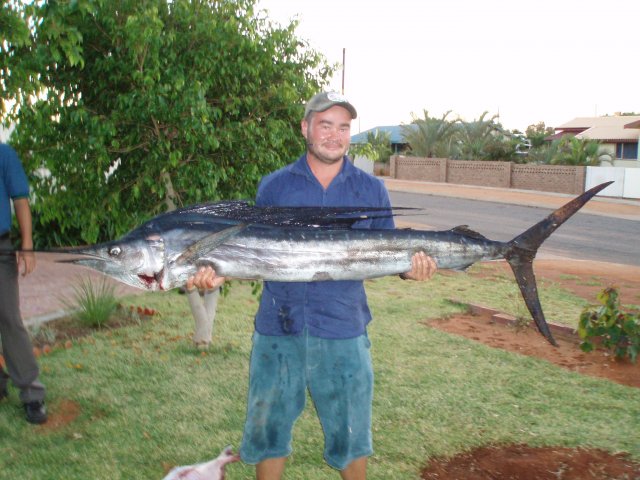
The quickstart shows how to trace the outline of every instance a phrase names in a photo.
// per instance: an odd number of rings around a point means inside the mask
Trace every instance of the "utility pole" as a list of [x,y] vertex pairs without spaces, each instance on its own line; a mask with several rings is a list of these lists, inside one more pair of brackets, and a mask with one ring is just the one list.
[[346,52],[346,48],[343,47],[343,51],[342,70],[342,85],[341,94],[344,95],[345,89],[344,87],[345,83],[345,64]]

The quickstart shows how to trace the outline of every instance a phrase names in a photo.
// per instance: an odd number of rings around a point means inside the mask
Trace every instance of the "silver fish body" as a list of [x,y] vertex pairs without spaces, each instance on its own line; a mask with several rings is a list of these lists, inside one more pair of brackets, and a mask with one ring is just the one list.
[[[171,289],[185,284],[201,265],[212,265],[219,275],[235,278],[291,282],[339,280],[361,280],[406,272],[411,269],[411,256],[421,250],[432,257],[440,269],[463,269],[479,261],[506,259],[513,271],[526,304],[539,330],[555,346],[540,306],[532,263],[538,249],[545,239],[598,192],[608,186],[610,182],[593,188],[572,200],[509,242],[492,241],[464,226],[445,231],[401,230],[381,230],[345,228],[345,218],[339,218],[334,226],[331,217],[339,214],[340,210],[321,213],[307,207],[301,209],[270,207],[265,210],[244,204],[234,213],[232,202],[193,207],[160,215],[116,241],[72,250],[84,257],[71,262],[93,268],[129,285],[153,291]],[[353,221],[365,219],[356,207]],[[301,217],[312,217],[307,226]]]
[[[200,259],[201,263],[210,263],[220,275],[239,278],[289,282],[299,282],[337,280],[361,280],[408,272],[411,268],[411,258],[414,253],[421,251],[427,252],[441,269],[463,269],[476,262],[501,258],[508,247],[507,243],[471,238],[454,231],[435,232],[404,230],[321,230],[313,231],[297,228],[282,230],[254,227],[249,228],[218,247]],[[183,284],[185,279],[181,277],[176,279],[178,285]]]

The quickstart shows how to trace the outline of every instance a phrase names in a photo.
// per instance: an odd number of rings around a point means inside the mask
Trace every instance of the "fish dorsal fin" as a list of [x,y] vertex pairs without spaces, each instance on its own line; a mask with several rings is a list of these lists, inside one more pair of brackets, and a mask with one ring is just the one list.
[[255,224],[270,226],[297,227],[309,227],[331,229],[350,229],[357,221],[391,218],[397,214],[392,210],[418,210],[411,207],[375,207],[367,206],[333,207],[287,206],[255,206],[243,201],[223,201],[221,202],[201,204],[183,208],[160,216],[150,221],[148,225],[157,226],[175,221],[176,216],[181,217],[181,222],[186,218],[196,217],[198,221],[209,223],[226,220],[236,223]]
[[470,229],[468,225],[462,225],[454,227],[451,231],[452,232],[476,239],[481,240],[487,240],[487,238],[474,230]]
[[217,247],[233,236],[245,229],[248,226],[244,224],[239,224],[233,226],[206,236],[190,245],[176,260],[176,263],[181,264],[187,264],[192,263],[199,258]]

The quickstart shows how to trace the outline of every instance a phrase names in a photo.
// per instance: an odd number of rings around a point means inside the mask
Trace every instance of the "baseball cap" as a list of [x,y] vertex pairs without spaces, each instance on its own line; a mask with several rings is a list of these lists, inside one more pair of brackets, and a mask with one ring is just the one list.
[[322,112],[336,105],[341,106],[350,112],[352,119],[357,118],[357,111],[344,95],[337,92],[322,92],[312,97],[306,104],[304,118],[306,119],[311,112]]

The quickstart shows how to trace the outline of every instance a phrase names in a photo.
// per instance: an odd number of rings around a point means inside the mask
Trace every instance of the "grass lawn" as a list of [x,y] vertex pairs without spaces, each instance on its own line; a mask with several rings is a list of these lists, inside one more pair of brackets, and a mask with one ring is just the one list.
[[[235,282],[228,296],[220,300],[212,348],[204,354],[191,347],[193,325],[186,298],[175,293],[149,294],[123,300],[123,304],[148,306],[161,313],[140,325],[99,332],[40,358],[43,382],[47,385],[51,413],[70,401],[80,407],[78,418],[58,428],[31,426],[24,421],[15,389],[11,390],[9,399],[0,403],[0,479],[159,480],[169,466],[199,462],[216,456],[225,445],[239,447],[244,417],[247,378],[253,319],[258,304],[249,284]],[[513,443],[536,445],[598,447],[612,452],[625,451],[640,461],[640,396],[637,389],[568,372],[549,363],[487,347],[422,325],[421,320],[447,315],[460,309],[449,298],[487,304],[513,313],[519,302],[515,284],[490,278],[481,280],[465,275],[439,275],[429,283],[404,282],[394,277],[366,282],[374,318],[369,330],[376,375],[374,410],[374,455],[370,461],[370,479],[415,479],[430,457],[455,454],[481,445]],[[286,479],[336,479],[338,474],[324,464],[322,457],[322,433],[310,401],[294,432],[294,452],[288,464]],[[569,294],[543,285],[541,296],[548,318],[575,323],[583,302]],[[229,480],[253,478],[253,468],[233,463],[227,470]]]

